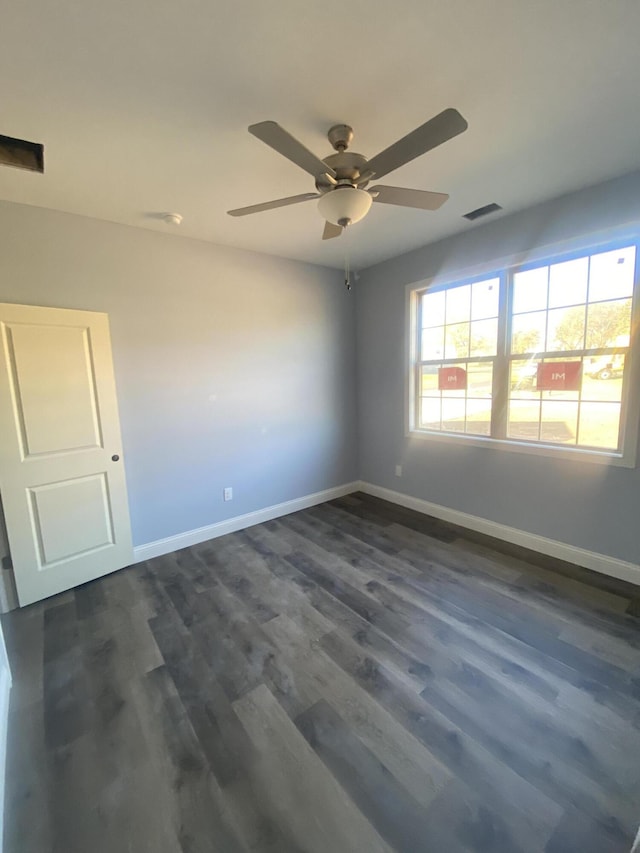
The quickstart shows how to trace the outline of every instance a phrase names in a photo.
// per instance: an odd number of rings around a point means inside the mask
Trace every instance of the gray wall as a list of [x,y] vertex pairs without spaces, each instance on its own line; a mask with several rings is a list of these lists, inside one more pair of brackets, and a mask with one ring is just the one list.
[[[357,315],[360,477],[365,481],[513,527],[635,563],[640,561],[640,470],[570,461],[405,437],[405,285],[433,277],[448,278],[463,270],[478,271],[483,265],[514,254],[525,258],[534,247],[550,247],[552,252],[562,245],[589,245],[589,240],[637,231],[640,220],[640,173],[635,173],[501,219],[369,268],[362,274],[357,291]],[[404,465],[402,480],[394,476],[395,463]]]
[[[0,301],[107,312],[110,319],[134,544],[142,544],[351,481],[356,478],[354,299],[344,288],[338,271],[212,245],[207,243],[10,203],[0,203]],[[222,489],[232,485],[234,500],[223,504]]]

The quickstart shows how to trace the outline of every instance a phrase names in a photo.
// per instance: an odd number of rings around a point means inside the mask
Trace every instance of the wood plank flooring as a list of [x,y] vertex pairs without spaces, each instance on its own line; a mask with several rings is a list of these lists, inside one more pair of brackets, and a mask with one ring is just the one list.
[[637,588],[496,543],[365,495],[356,494],[136,566],[2,618],[15,679],[10,715],[4,853],[375,853],[471,853],[628,853],[640,821],[640,625]]

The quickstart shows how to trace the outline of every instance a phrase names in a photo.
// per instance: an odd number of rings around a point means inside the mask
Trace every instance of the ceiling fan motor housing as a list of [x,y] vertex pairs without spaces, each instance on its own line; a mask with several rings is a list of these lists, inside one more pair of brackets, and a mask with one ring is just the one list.
[[366,159],[363,155],[353,152],[346,152],[342,151],[322,159],[324,163],[336,173],[336,177],[333,182],[326,175],[321,175],[316,178],[316,187],[319,192],[323,193],[336,188],[335,180],[337,180],[338,185],[347,185],[362,188],[367,184],[368,180],[360,181],[360,176],[366,169]]

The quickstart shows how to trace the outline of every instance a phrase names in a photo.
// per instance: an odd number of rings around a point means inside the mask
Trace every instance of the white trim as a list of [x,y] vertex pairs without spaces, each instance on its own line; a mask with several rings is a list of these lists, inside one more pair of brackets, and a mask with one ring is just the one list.
[[363,481],[357,481],[298,498],[142,545],[134,547],[134,563],[140,562],[234,532],[358,491],[374,496],[419,512],[567,562],[636,584],[640,584],[640,565],[635,564],[515,528]]
[[415,420],[417,403],[416,396],[417,374],[417,337],[416,332],[418,308],[418,300],[416,296],[416,284],[407,284],[405,288],[405,325],[404,330],[405,352],[405,379],[404,383],[405,397],[404,422],[406,438],[416,430]]
[[360,482],[359,490],[365,493],[416,511],[493,537],[610,576],[640,585],[640,565],[635,564],[515,528],[496,522],[365,482]]
[[616,467],[636,468],[636,461],[635,440],[627,456],[617,452],[603,451],[581,447],[569,447],[565,445],[555,445],[472,435],[468,434],[413,429],[404,435],[408,440],[429,441],[436,441],[460,446],[462,442],[468,446],[483,447],[501,451],[513,452],[523,454],[552,457],[559,459],[599,464]]
[[[358,491],[366,493],[417,511],[569,562],[634,583],[640,583],[640,566],[523,531],[362,481],[357,481],[315,493],[216,523],[142,545],[134,547],[134,562],[139,562],[159,556],[230,533]],[[5,689],[4,680],[0,700],[2,751],[6,744],[6,735],[10,678],[9,672],[9,685]],[[4,768],[4,751],[0,755],[0,767]],[[632,851],[636,851],[640,838],[640,830]],[[4,773],[0,785],[0,796],[3,796]],[[2,821],[0,816],[0,849],[1,853]]]
[[206,526],[194,529],[172,536],[134,547],[134,562],[137,563],[234,532],[346,495],[358,490],[359,482],[352,482],[284,502]]
[[[555,251],[549,255],[550,246],[540,246],[521,255],[506,256],[482,265],[437,273],[433,276],[405,284],[405,389],[404,434],[406,439],[431,440],[443,440],[455,444],[466,442],[467,446],[490,447],[503,451],[554,457],[558,459],[576,460],[627,468],[635,468],[637,463],[637,449],[640,430],[640,353],[640,240],[637,229],[624,229],[606,239],[604,233],[579,238],[577,242],[553,244]],[[434,430],[420,429],[417,423],[416,383],[420,364],[416,326],[418,294],[426,290],[443,291],[491,276],[500,278],[501,287],[510,287],[514,273],[521,267],[552,263],[562,259],[589,256],[623,247],[625,243],[636,247],[632,303],[631,335],[627,352],[620,418],[622,429],[620,450],[601,450],[578,445],[574,446],[547,444],[534,440],[529,441],[509,439],[503,435],[477,436]],[[507,369],[511,355],[499,346],[493,362],[499,371]],[[511,308],[501,302],[499,320],[503,311],[510,322]],[[506,390],[508,378],[506,372],[494,388],[503,386]],[[493,432],[495,396],[491,406]],[[543,352],[536,355],[541,358],[547,354]]]
[[4,825],[4,816],[6,764],[6,753],[8,726],[10,694],[12,678],[2,632],[0,627],[0,852],[2,848],[2,844]]

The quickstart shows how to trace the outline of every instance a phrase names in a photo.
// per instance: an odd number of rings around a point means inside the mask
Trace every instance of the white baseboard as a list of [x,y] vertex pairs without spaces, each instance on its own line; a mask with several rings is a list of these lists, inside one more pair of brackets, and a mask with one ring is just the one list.
[[632,563],[528,532],[404,494],[366,482],[359,482],[359,490],[371,495],[419,512],[532,550],[591,570],[636,584],[640,584],[640,566]]
[[356,491],[360,484],[353,482],[264,508],[259,510],[138,546],[134,547],[134,562],[140,562],[234,532],[337,498]]
[[358,491],[366,493],[419,512],[567,562],[636,584],[640,585],[640,566],[635,564],[515,528],[363,481],[357,481],[275,505],[172,536],[134,547],[134,561],[139,562],[159,556],[240,530]]

